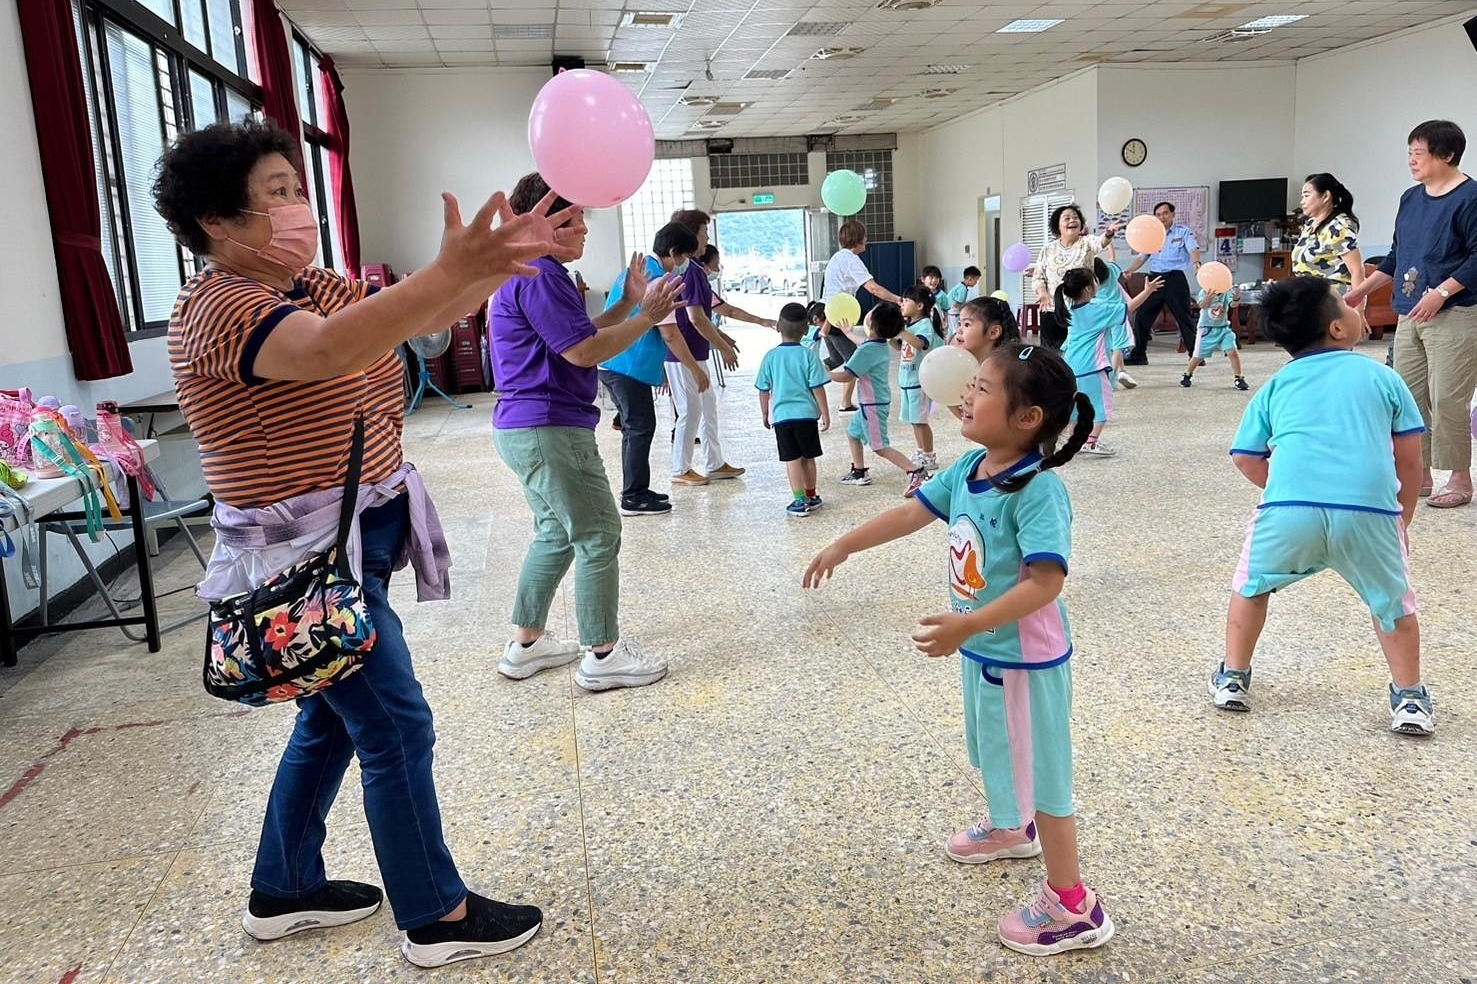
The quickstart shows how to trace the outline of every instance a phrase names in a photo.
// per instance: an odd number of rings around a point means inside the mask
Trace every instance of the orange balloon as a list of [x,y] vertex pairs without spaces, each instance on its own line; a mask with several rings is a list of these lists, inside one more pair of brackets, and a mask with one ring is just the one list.
[[1162,249],[1166,240],[1166,229],[1160,220],[1151,215],[1140,215],[1130,221],[1125,232],[1125,237],[1130,247],[1137,252],[1147,254],[1155,253]]
[[1197,280],[1200,286],[1211,293],[1218,294],[1225,293],[1231,289],[1233,282],[1233,276],[1229,268],[1224,264],[1215,261],[1203,264],[1197,274]]

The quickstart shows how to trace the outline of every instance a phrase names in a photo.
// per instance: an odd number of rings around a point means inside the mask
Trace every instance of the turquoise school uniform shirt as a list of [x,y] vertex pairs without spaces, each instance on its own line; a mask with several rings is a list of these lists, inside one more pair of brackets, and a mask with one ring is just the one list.
[[1126,322],[1128,315],[1127,305],[1128,300],[1121,285],[1122,269],[1117,263],[1105,261],[1109,275],[1108,280],[1100,284],[1090,304],[1112,309],[1113,326]]
[[[667,349],[659,329],[654,327],[646,332],[630,347],[601,364],[600,368],[615,372],[654,386],[660,385],[666,381],[665,366]],[[607,299],[605,310],[615,307],[622,301],[627,272],[623,270],[613,285]],[[654,283],[666,274],[660,262],[655,256],[648,254],[645,260],[645,268],[649,283]]]
[[1234,439],[1230,454],[1269,457],[1269,476],[1259,508],[1286,506],[1313,506],[1399,515],[1398,486],[1391,444],[1391,437],[1423,433],[1425,426],[1408,387],[1395,371],[1354,351],[1327,349],[1300,354],[1265,383],[1249,403]]
[[1233,294],[1229,291],[1217,295],[1203,289],[1197,294],[1197,300],[1200,310],[1198,325],[1202,327],[1230,327],[1230,311]]
[[857,397],[861,406],[890,406],[891,396],[889,377],[890,356],[887,343],[883,339],[869,338],[857,347],[856,351],[842,368],[857,378]]
[[962,282],[949,289],[947,296],[948,309],[952,309],[954,305],[962,305],[971,299],[972,290]]
[[[1072,514],[1069,498],[1060,477],[1049,471],[1037,475],[1021,491],[1002,493],[994,483],[1039,466],[1041,456],[1032,454],[990,480],[972,478],[986,452],[982,448],[962,455],[954,464],[924,484],[915,494],[919,503],[948,525],[948,594],[952,611],[970,613],[994,601],[1023,580],[1031,563],[1052,563],[1067,571],[1070,552]],[[1015,669],[1042,669],[1065,662],[1073,654],[1065,605],[1060,598],[1019,620],[970,637],[960,648],[961,655],[987,666]]]
[[1068,332],[1062,354],[1076,376],[1085,376],[1094,374],[1111,367],[1111,360],[1108,348],[1109,334],[1113,328],[1123,323],[1118,310],[1111,304],[1095,305],[1091,301],[1071,308]]
[[826,384],[830,380],[815,352],[796,342],[785,342],[767,352],[761,362],[755,381],[756,390],[771,394],[770,420],[773,424],[796,420],[814,420],[819,418],[819,408],[812,389]]
[[898,388],[915,388],[919,387],[918,374],[919,364],[926,353],[944,344],[944,339],[934,325],[931,318],[925,318],[911,324],[907,329],[926,345],[922,351],[916,350],[905,341],[902,346],[898,372]]

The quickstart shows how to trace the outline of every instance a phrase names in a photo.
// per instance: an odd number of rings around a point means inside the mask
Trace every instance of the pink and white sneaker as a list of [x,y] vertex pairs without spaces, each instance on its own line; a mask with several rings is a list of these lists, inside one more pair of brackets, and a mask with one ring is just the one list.
[[1012,830],[989,827],[988,817],[984,817],[976,824],[957,832],[946,841],[945,850],[949,857],[961,863],[976,864],[1007,858],[1029,858],[1041,854],[1041,849],[1034,822],[1029,822],[1024,828]]
[[1056,892],[1045,881],[1036,899],[1028,905],[1003,915],[998,924],[998,938],[1007,948],[1033,956],[1048,956],[1073,950],[1096,948],[1108,942],[1115,933],[1115,926],[1093,891],[1087,888],[1083,903],[1084,913],[1075,912],[1064,906]]

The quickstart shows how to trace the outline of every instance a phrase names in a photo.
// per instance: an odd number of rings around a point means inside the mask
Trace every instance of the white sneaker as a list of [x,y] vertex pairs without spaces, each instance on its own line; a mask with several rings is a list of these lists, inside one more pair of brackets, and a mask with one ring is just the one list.
[[1130,389],[1136,388],[1138,384],[1136,380],[1125,370],[1118,372],[1117,377],[1118,382],[1125,388]]
[[591,651],[585,654],[575,674],[576,684],[589,691],[602,691],[610,689],[645,686],[659,681],[667,673],[668,665],[665,660],[644,655],[635,643],[627,639],[621,639],[607,657],[598,660]]
[[1099,439],[1098,441],[1086,443],[1081,450],[1083,454],[1101,457],[1111,457],[1117,454],[1116,450]]
[[579,657],[581,649],[578,643],[562,641],[547,632],[527,648],[516,641],[509,641],[498,667],[499,674],[512,679],[523,680],[545,669],[566,665]]

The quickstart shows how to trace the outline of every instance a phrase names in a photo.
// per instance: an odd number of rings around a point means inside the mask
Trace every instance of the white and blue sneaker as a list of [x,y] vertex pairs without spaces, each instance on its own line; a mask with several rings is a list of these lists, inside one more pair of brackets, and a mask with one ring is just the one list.
[[1418,736],[1429,736],[1434,734],[1435,728],[1433,706],[1428,690],[1422,685],[1416,688],[1398,689],[1391,683],[1389,689],[1391,713],[1391,730],[1395,733]]
[[1227,670],[1223,661],[1212,673],[1209,680],[1209,692],[1217,708],[1225,710],[1244,712],[1251,710],[1250,698],[1251,671],[1239,671]]
[[804,517],[809,515],[811,511],[808,498],[793,499],[785,511],[791,516]]

